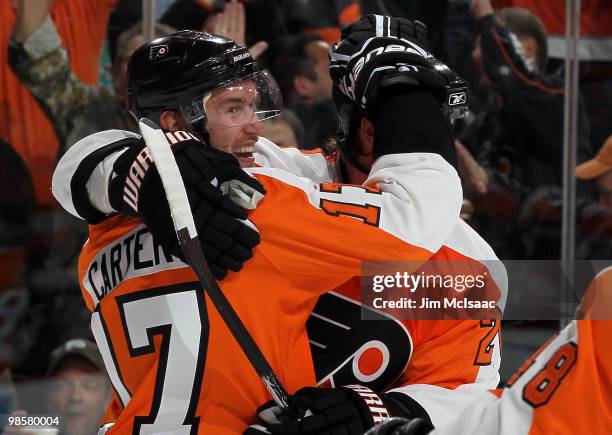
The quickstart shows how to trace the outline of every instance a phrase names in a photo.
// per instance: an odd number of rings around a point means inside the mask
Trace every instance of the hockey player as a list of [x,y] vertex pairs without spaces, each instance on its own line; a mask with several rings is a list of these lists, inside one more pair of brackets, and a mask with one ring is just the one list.
[[[319,380],[335,386],[361,381],[379,392],[387,391],[390,386],[403,386],[397,392],[385,395],[394,408],[392,412],[413,416],[420,415],[429,415],[432,419],[442,421],[451,410],[457,408],[457,403],[461,403],[474,392],[482,392],[497,385],[497,366],[499,357],[497,327],[492,327],[492,322],[482,324],[449,322],[433,322],[428,329],[423,322],[394,322],[383,322],[391,326],[391,330],[381,331],[374,338],[380,338],[386,341],[374,340],[366,335],[356,334],[348,337],[337,335],[338,342],[344,341],[345,347],[340,349],[336,343],[328,342],[330,351],[327,355],[320,355],[320,361],[317,365],[317,355],[314,355],[314,362]],[[72,154],[65,157],[58,168],[57,179],[72,180],[81,180],[80,182],[68,181],[69,186],[87,185],[88,193],[84,187],[79,199],[75,202],[75,191],[71,192],[59,183],[54,184],[54,189],[67,208],[84,217],[90,212],[99,220],[115,210],[125,210],[126,205],[121,196],[112,193],[108,195],[108,190],[99,186],[107,186],[106,179],[112,172],[113,162],[120,173],[125,174],[126,169],[121,170],[122,162],[133,162],[134,157],[126,158],[130,155],[124,150],[131,136],[115,132],[97,135],[93,140],[74,146]],[[374,126],[389,123],[391,128],[376,128],[380,132],[388,132],[384,142],[396,147],[395,151],[425,151],[424,147],[436,147],[438,151],[452,161],[452,153],[444,145],[450,143],[450,134],[447,127],[424,131],[419,129],[420,126],[427,127],[440,121],[440,98],[436,89],[442,90],[444,81],[440,76],[437,81],[426,82],[427,78],[435,77],[435,70],[425,71],[427,62],[420,58],[406,57],[402,60],[412,63],[421,62],[415,72],[423,74],[415,74],[409,82],[401,85],[419,88],[425,81],[439,98],[434,106],[431,99],[424,95],[418,95],[419,101],[405,99],[405,95],[396,95],[397,99],[387,96],[392,108],[385,111],[385,103],[380,106],[382,115],[373,122],[364,118],[364,132],[372,145],[377,143],[371,135]],[[429,218],[437,217],[436,225],[440,225],[440,220],[446,222],[435,231],[435,237],[446,239],[448,246],[439,251],[441,240],[424,240],[432,236],[421,228],[419,238],[425,247],[437,251],[440,258],[458,258],[495,259],[494,255],[482,240],[466,226],[459,222],[452,222],[453,229],[445,234],[453,237],[446,237],[442,235],[448,219],[437,212]],[[294,152],[280,152],[271,144],[260,138],[255,145],[255,162],[260,157],[261,163],[275,165],[308,176],[316,181],[332,181],[328,162],[319,155],[304,156]],[[339,189],[335,188],[336,192],[318,192],[327,198],[319,204],[323,210],[331,215],[338,215],[338,208],[332,210],[329,206],[337,207],[341,203],[340,213],[353,214],[359,207],[364,208],[369,194],[350,188]],[[341,389],[328,389],[338,398],[342,398],[346,409],[354,409],[344,420],[333,422],[338,428],[347,427],[356,427],[367,428],[372,422],[366,416],[363,422],[353,402],[360,403],[354,396]],[[348,314],[351,322],[359,318],[359,309],[358,296],[349,288],[343,296],[332,295],[329,306],[332,312]],[[368,352],[373,342],[381,342],[384,347],[378,350],[389,352],[394,365],[386,362],[382,365],[375,356],[368,358]],[[140,61],[151,58],[151,49],[166,45],[169,53],[176,52],[177,47],[170,44],[156,41],[141,52]],[[397,43],[397,34],[376,35],[377,28],[371,27],[364,30],[364,34],[371,30],[371,36],[378,43],[389,45],[393,37]],[[406,123],[414,130],[410,133],[423,136],[421,141],[406,145]],[[144,181],[140,191],[140,197],[143,202],[147,198],[159,198],[162,193],[151,190],[145,192],[146,187]],[[417,39],[413,29],[412,34],[400,35],[410,41],[405,47],[419,47],[424,41]],[[165,107],[179,113],[178,107],[162,103],[163,92],[154,100],[158,106],[158,111]],[[152,76],[142,81],[151,85],[150,96],[154,95],[152,84],[164,82],[165,76],[158,71],[154,71],[161,79],[155,83]],[[363,101],[363,97],[376,88],[368,89],[365,81],[359,83],[363,87],[354,98]],[[376,374],[368,380],[350,368],[357,366]],[[198,95],[204,103],[212,101],[221,93],[207,92]],[[431,181],[419,180],[410,181],[410,189],[420,190]],[[380,60],[389,62],[391,72],[397,72],[398,58],[381,57]],[[211,118],[219,112],[205,112],[204,118],[200,107],[200,114],[193,118],[196,122]],[[164,119],[184,122],[185,118],[161,113],[160,122],[164,125]],[[389,21],[383,26],[381,21],[380,29],[392,29],[398,31],[398,21]],[[396,119],[388,113],[399,111],[402,116],[401,130],[397,129]],[[207,130],[200,136],[207,136],[213,146],[219,146],[215,141],[215,133]],[[111,144],[105,148],[100,146],[112,141],[112,134],[116,138],[123,138],[123,142]],[[186,122],[178,127],[188,126],[191,131],[198,133],[198,127]],[[459,341],[463,345],[455,347],[456,353],[448,352],[449,346]],[[180,164],[188,160],[183,159],[179,150],[175,149]],[[174,232],[168,222],[158,227]],[[146,108],[139,108],[139,115],[150,115]],[[256,222],[265,238],[272,235],[263,231],[260,222]],[[81,156],[87,156],[87,164],[77,162]],[[406,220],[410,225],[418,222],[407,215]],[[452,363],[457,370],[450,373],[446,368]],[[374,71],[376,65],[371,63],[365,70]],[[410,70],[401,72],[404,77],[411,77]],[[413,388],[406,384],[430,384]],[[406,119],[411,117],[415,118],[415,123],[407,123]],[[177,70],[169,70],[169,76],[178,74]],[[365,329],[355,324],[353,329],[359,331]],[[356,52],[364,41],[357,41]],[[229,55],[232,60],[243,53]],[[426,203],[431,199],[431,195],[424,195]],[[238,125],[226,125],[226,129],[238,127]],[[370,24],[383,18],[376,17]],[[459,361],[464,360],[470,362],[464,365]],[[112,180],[122,180],[119,175]],[[299,246],[294,241],[289,246]],[[123,150],[124,154],[119,154],[116,150]],[[396,164],[402,164],[399,156]],[[234,280],[236,275],[231,275],[229,279]],[[146,95],[143,89],[139,95]],[[92,157],[94,148],[97,155]],[[353,230],[361,232],[360,227]],[[164,127],[173,127],[167,123]],[[189,188],[190,179],[186,179]],[[321,268],[326,263],[320,262]],[[156,227],[153,221],[150,226]],[[367,221],[367,216],[361,217]],[[218,258],[208,258],[214,261]],[[407,26],[404,31],[409,32]],[[417,106],[419,111],[413,110]]]
[[404,435],[457,435],[480,434],[495,435],[604,434],[612,433],[612,348],[604,344],[612,332],[612,268],[607,268],[598,274],[588,288],[578,312],[578,320],[574,320],[559,333],[552,337],[535,353],[529,358],[509,380],[506,388],[493,390],[468,404],[461,414],[441,425],[431,432],[416,420],[408,421],[399,418],[388,421],[368,431],[366,435],[381,435],[395,432]]

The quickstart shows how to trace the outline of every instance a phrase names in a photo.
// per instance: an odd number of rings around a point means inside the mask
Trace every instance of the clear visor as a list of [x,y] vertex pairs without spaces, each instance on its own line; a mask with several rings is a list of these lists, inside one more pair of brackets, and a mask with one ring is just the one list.
[[181,106],[181,110],[186,119],[193,124],[197,122],[203,122],[204,128],[208,131],[219,130],[256,123],[276,116],[282,113],[282,97],[276,81],[267,71],[260,71],[224,87],[216,89],[205,94],[188,104]]

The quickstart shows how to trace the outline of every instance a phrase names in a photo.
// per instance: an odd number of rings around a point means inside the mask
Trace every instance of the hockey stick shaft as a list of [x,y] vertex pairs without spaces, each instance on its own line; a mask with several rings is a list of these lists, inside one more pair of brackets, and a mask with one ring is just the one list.
[[139,123],[140,130],[150,151],[162,181],[170,209],[173,222],[182,251],[188,264],[192,267],[204,289],[251,364],[259,375],[278,406],[285,412],[290,412],[287,392],[247,329],[221,290],[213,276],[204,255],[189,204],[187,194],[175,159],[164,133],[157,125],[146,118],[142,118]]

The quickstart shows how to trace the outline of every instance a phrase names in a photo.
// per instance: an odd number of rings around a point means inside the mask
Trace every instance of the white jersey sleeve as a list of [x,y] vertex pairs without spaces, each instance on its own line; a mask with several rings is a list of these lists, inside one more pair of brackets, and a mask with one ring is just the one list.
[[[383,156],[378,159],[371,168],[370,176],[362,186],[328,183],[319,183],[308,178],[298,176],[276,168],[247,168],[249,173],[272,177],[303,191],[312,206],[323,209],[327,214],[352,216],[357,215],[368,223],[379,228],[412,245],[418,246],[432,252],[436,252],[457,224],[462,201],[462,190],[460,180],[455,169],[438,154],[426,153],[408,153]],[[361,213],[351,214],[351,210],[371,210],[371,216]]]
[[[67,150],[58,163],[54,172],[52,180],[52,192],[55,198],[66,211],[79,218],[84,219],[78,212],[74,202],[80,199],[75,196],[73,190],[74,183],[85,183],[90,203],[101,213],[106,214],[113,212],[108,199],[108,185],[112,173],[113,163],[128,147],[127,142],[141,137],[137,134],[122,130],[107,130],[90,135],[80,140]],[[77,173],[83,162],[96,157],[98,154],[101,161],[94,161],[95,168],[87,180],[79,180]],[[104,149],[108,149],[108,153],[103,153]]]
[[296,148],[282,148],[265,138],[261,137],[255,145],[255,163],[262,167],[282,169],[298,176],[307,178],[315,182],[340,182],[335,157],[326,156],[321,152],[316,150],[310,151],[302,151]]
[[[386,392],[408,396],[408,402],[415,401],[429,418],[435,427],[446,423],[458,415],[472,401],[485,395],[489,395],[489,390],[496,388],[500,382],[499,372],[501,357],[500,319],[492,320],[484,322],[477,320],[466,320],[459,322],[439,336],[416,345],[406,376],[402,383]],[[432,259],[445,258],[445,252],[451,252],[461,256],[466,260],[477,262],[484,266],[492,278],[499,295],[497,306],[503,312],[507,295],[508,280],[505,268],[488,244],[465,222],[459,220],[453,230],[445,239],[442,247]],[[424,328],[436,328],[436,321],[425,321]],[[481,354],[482,346],[488,351]]]

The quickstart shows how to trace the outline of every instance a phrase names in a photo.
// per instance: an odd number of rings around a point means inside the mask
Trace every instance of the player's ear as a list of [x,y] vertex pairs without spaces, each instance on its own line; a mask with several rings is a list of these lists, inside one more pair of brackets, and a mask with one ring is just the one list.
[[374,126],[372,122],[365,117],[362,117],[359,124],[358,133],[359,141],[362,147],[361,152],[362,155],[368,155],[372,154],[373,149],[374,135]]
[[164,111],[160,116],[160,126],[164,129],[171,131],[184,130],[185,128],[184,123],[182,117],[178,112],[170,111]]

